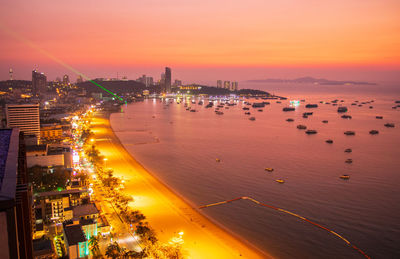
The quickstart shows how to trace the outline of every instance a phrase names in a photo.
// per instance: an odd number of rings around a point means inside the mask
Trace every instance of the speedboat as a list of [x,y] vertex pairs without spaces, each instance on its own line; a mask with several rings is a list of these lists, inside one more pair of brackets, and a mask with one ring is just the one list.
[[280,183],[284,183],[286,182],[282,179],[278,179],[274,181],[276,181],[276,182]]

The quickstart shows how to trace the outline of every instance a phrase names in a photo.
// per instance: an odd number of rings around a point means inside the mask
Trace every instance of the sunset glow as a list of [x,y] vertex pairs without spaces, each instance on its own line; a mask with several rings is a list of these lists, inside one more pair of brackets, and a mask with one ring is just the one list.
[[[146,68],[151,73],[153,69],[167,65],[180,68],[187,79],[197,79],[183,70],[189,67],[215,67],[219,68],[240,67],[331,67],[336,68],[347,67],[358,68],[373,67],[380,70],[399,70],[400,63],[400,2],[395,0],[379,1],[375,0],[359,1],[267,1],[249,0],[244,6],[242,1],[182,1],[178,0],[166,1],[155,0],[145,1],[114,1],[112,5],[107,1],[31,1],[3,1],[0,22],[9,29],[29,39],[58,58],[92,76],[97,76],[96,69],[112,68],[132,76]],[[14,70],[36,67],[45,67],[51,76],[63,73],[64,67],[54,67],[53,61],[0,30],[0,61],[2,70],[6,71],[10,63]],[[249,78],[250,74],[242,73],[241,78]],[[0,76],[4,78],[8,75],[4,71]]]

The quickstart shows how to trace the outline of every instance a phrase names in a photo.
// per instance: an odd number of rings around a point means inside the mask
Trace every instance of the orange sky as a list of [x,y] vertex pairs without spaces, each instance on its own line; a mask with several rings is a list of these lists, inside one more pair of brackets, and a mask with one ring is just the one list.
[[[271,1],[263,0],[232,0],[228,1],[186,0],[107,1],[103,0],[81,1],[56,1],[52,0],[32,1],[9,1],[1,0],[0,22],[15,32],[31,40],[41,47],[67,63],[92,76],[100,76],[99,72],[109,67],[112,71],[119,70],[134,78],[147,71],[160,70],[167,65],[175,68],[178,73],[180,68],[211,67],[221,68],[238,67],[309,67],[334,69],[348,67],[354,68],[371,67],[380,70],[400,70],[400,0],[338,0],[334,1],[296,0]],[[5,71],[0,73],[0,79],[5,79],[9,66],[16,71],[36,66],[48,73],[51,77],[57,73],[67,73],[64,68],[51,66],[52,61],[0,30],[0,69]],[[241,78],[247,78],[244,73]]]

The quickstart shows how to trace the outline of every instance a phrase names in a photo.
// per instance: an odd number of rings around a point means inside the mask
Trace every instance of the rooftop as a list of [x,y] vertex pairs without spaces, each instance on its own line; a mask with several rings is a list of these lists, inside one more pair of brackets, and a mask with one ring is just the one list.
[[3,129],[1,130],[0,131],[0,190],[1,188],[1,184],[4,176],[5,170],[6,161],[8,156],[8,152],[11,134],[12,130],[10,129]]
[[39,193],[39,197],[54,196],[61,195],[65,195],[79,193],[85,192],[84,190],[74,189],[69,189],[71,190],[54,191],[45,192]]
[[17,181],[18,162],[19,150],[19,140],[20,130],[16,128],[14,129],[0,129],[0,207],[5,208],[9,206],[13,206],[13,203],[15,200]]
[[33,246],[34,252],[43,251],[43,250],[48,251],[52,251],[52,245],[50,240],[46,239],[34,239],[33,242]]
[[86,204],[73,207],[73,216],[77,218],[89,215],[98,214],[99,212],[94,203],[88,203],[90,204]]
[[69,246],[76,245],[79,243],[87,241],[81,226],[79,225],[69,225],[64,227],[64,232]]

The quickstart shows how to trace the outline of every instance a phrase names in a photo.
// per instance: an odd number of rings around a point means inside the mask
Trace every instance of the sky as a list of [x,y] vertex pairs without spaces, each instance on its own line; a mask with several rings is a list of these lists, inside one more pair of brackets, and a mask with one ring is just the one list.
[[[32,69],[36,68],[47,75],[50,81],[67,73],[72,78],[77,78],[74,74],[37,49],[43,50],[91,78],[126,76],[133,80],[144,74],[158,78],[165,66],[171,67],[173,77],[188,83],[197,82],[214,82],[218,79],[235,81],[270,78],[294,78],[302,76],[310,76],[344,80],[400,81],[400,0],[282,0],[278,1],[260,0],[147,0],[143,1],[121,0],[56,0],[33,0],[29,1],[15,0],[0,0],[0,80],[7,80],[9,68],[13,69],[15,79],[30,79]],[[29,44],[20,38],[28,39],[36,48]]]

